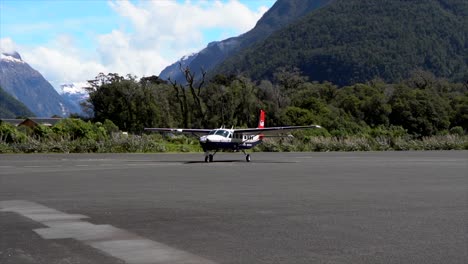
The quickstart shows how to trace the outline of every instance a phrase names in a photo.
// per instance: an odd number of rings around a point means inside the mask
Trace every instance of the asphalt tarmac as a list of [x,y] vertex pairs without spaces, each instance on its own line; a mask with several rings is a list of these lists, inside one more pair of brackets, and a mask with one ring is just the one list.
[[242,153],[218,153],[213,163],[204,163],[202,154],[110,154],[0,155],[0,264],[44,264],[177,263],[295,263],[461,263],[468,264],[468,151],[447,151],[443,152],[364,152],[342,153],[252,153],[252,162],[246,163]]

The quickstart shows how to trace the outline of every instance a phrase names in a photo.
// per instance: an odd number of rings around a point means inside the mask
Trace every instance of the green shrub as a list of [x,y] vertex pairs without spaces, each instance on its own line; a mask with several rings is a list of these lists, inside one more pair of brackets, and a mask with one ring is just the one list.
[[114,133],[120,132],[118,126],[114,124],[111,120],[106,119],[102,125],[102,126],[105,130],[108,133],[106,134],[110,136]]
[[461,136],[465,134],[465,132],[461,126],[454,126],[456,127],[452,127],[449,131],[450,134],[452,135],[456,135]]
[[10,124],[2,122],[1,124],[0,122],[0,142],[11,143],[16,143],[25,142],[27,139],[27,135],[24,133],[20,131]]
[[0,141],[0,154],[8,153],[12,153],[14,152],[10,145],[6,143]]
[[87,139],[98,139],[103,136],[105,132],[104,128],[100,130],[93,126],[92,122],[85,122],[80,119],[74,119],[68,118],[62,120],[54,126],[52,127],[52,131],[59,137],[72,140],[84,138]]
[[33,128],[33,135],[38,138],[41,139],[46,139],[50,138],[53,134],[54,133],[50,127],[45,126],[41,125],[38,125]]

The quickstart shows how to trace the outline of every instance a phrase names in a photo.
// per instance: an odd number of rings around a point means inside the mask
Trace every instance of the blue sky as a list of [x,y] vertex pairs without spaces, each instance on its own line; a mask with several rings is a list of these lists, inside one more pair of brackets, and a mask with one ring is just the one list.
[[151,74],[158,74],[166,66],[174,62],[182,56],[200,50],[210,42],[242,34],[252,28],[264,12],[274,4],[275,0],[101,0],[0,0],[0,48],[4,51],[12,49],[19,51],[25,61],[38,70],[56,87],[61,83],[78,82],[92,78],[101,71],[135,74],[140,77]]
[[118,23],[119,17],[110,7],[107,1],[97,0],[67,0],[63,1],[53,0],[0,0],[1,4],[1,23],[0,30],[2,37],[12,37],[16,43],[29,46],[40,45],[45,44],[58,35],[63,34],[70,34],[76,38],[80,45],[90,45],[88,40],[92,38],[94,34],[103,34],[112,30]]

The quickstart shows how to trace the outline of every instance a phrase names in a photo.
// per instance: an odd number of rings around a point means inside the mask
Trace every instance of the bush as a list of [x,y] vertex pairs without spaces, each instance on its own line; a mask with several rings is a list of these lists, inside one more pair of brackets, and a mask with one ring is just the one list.
[[10,145],[3,142],[0,142],[0,154],[11,153],[13,153],[14,152]]
[[0,142],[11,143],[16,143],[25,142],[27,139],[27,135],[24,133],[20,131],[13,126],[7,123],[2,122],[1,124],[0,122]]
[[[102,125],[102,126],[105,130],[106,131],[108,136],[110,136],[114,133],[120,132],[118,126],[114,124],[111,120],[106,119]],[[98,121],[96,124],[99,123]]]
[[43,138],[43,139],[47,139],[53,136],[53,132],[51,128],[46,126],[40,125],[38,125],[33,128],[33,135],[38,138],[40,139]]
[[454,126],[456,127],[452,127],[449,131],[450,134],[452,135],[456,135],[461,136],[465,134],[465,132],[461,126]]
[[106,129],[99,123],[94,125],[90,122],[85,122],[80,119],[72,119],[68,118],[62,120],[53,127],[52,130],[57,137],[66,139],[75,140],[84,138],[85,139],[92,139],[97,140],[102,139],[107,137]]

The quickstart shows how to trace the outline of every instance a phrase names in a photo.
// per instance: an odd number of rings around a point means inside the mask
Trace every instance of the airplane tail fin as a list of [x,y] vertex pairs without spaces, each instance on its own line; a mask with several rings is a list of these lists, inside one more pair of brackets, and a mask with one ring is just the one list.
[[260,110],[260,117],[258,125],[258,128],[264,128],[265,126],[264,127],[265,123],[265,114],[264,110]]
[[[258,128],[264,128],[265,126],[265,111],[261,109],[260,112],[260,116],[259,121]],[[259,137],[260,140],[263,140],[264,136],[263,134],[260,134]]]

